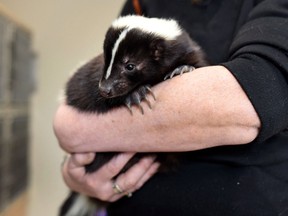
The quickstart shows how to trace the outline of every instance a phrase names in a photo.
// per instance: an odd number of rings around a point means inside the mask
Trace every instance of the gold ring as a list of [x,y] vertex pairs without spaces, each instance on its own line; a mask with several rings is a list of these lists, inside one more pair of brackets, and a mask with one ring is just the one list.
[[124,192],[123,191],[118,184],[117,185],[115,181],[113,181],[113,186],[112,184],[113,190],[116,194],[120,194]]

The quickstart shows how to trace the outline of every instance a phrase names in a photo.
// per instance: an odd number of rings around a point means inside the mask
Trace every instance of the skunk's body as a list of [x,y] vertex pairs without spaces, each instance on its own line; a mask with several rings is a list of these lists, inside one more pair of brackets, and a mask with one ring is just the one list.
[[[147,94],[151,93],[149,86],[152,86],[162,81],[168,76],[172,77],[176,74],[182,73],[182,67],[188,65],[196,68],[208,65],[204,54],[200,48],[177,23],[175,20],[169,20],[136,16],[127,16],[120,18],[113,22],[111,27],[108,29],[104,43],[104,53],[93,59],[78,69],[68,82],[66,88],[67,104],[76,108],[81,111],[86,112],[104,113],[114,108],[125,104],[129,108],[134,104],[140,106],[141,100],[145,99]],[[83,211],[86,207],[81,206],[79,212],[75,211],[80,194],[73,192],[63,205],[60,214],[62,216],[89,216],[93,214],[96,209]],[[107,153],[97,153],[97,156],[91,164],[85,167],[87,172],[94,172],[118,153],[114,152]],[[159,157],[164,166],[169,167],[173,159],[170,159],[171,154],[162,154]],[[137,162],[144,155],[138,153],[126,166],[123,171],[127,169]],[[73,208],[76,213],[71,213]]]

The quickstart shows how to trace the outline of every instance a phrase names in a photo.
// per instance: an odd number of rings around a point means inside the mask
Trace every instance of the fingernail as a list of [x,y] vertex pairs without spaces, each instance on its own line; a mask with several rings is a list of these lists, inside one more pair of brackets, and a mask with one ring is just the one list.
[[87,154],[87,160],[92,161],[95,157],[95,153],[91,153],[93,152]]
[[162,164],[158,162],[154,162],[152,166],[153,166],[154,172],[157,172],[159,168],[161,165]]
[[78,153],[74,154],[75,161],[80,164],[84,163],[88,163],[92,161],[94,159],[95,155],[95,153]]
[[153,160],[155,160],[157,157],[157,155],[155,154],[148,156]]

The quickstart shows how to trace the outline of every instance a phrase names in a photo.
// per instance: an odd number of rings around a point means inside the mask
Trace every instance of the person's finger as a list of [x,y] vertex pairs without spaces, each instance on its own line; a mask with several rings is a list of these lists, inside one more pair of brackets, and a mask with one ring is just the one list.
[[69,165],[73,166],[70,168],[82,167],[91,163],[95,157],[95,153],[74,153],[76,154],[72,154],[71,157],[72,163]]
[[[87,174],[86,174],[82,180],[85,181],[85,185],[90,189],[89,193],[91,197],[96,197],[101,200],[106,201],[107,201],[113,196],[115,192],[113,190],[112,184],[112,180],[115,176],[119,174],[119,173],[127,163],[135,154],[136,153],[120,153],[114,156],[109,162],[103,165],[100,169],[95,172]],[[79,170],[77,174],[79,174],[80,171]],[[97,153],[96,156],[97,158]]]
[[64,180],[68,187],[75,189],[76,185],[83,182],[83,176],[85,175],[85,171],[84,167],[81,167],[77,166],[71,158],[71,156],[66,159],[67,160],[63,163],[62,170],[62,175]]
[[73,154],[69,157],[68,157],[64,163],[62,168],[62,172],[63,178],[67,185],[72,188],[74,189],[77,184],[82,184],[85,180],[84,178],[86,174],[85,168],[84,166],[90,163],[94,159],[95,153],[76,153],[78,154]]
[[157,173],[159,168],[161,164],[158,162],[154,162],[147,172],[142,176],[142,177],[137,183],[134,188],[130,191],[127,192],[133,192],[141,188],[155,173]]
[[142,187],[156,172],[157,174],[158,169],[160,165],[160,163],[156,162],[154,162],[150,167],[148,170],[136,184],[135,187],[130,189],[126,191],[121,194],[117,194],[110,198],[109,200],[110,202],[114,202],[120,199],[125,196],[129,197],[133,196],[133,193]]
[[128,189],[134,188],[137,183],[145,174],[149,169],[154,162],[154,161],[156,157],[154,156],[150,156],[146,157],[143,157],[138,163],[134,165],[126,172],[117,177],[117,183],[121,185],[121,188],[125,191],[130,190]]
[[[136,153],[131,153],[120,153],[116,155],[107,163],[102,166],[99,170],[99,174],[101,171],[101,174],[102,178],[106,179],[108,178],[111,180],[114,176],[118,175],[127,163]],[[93,173],[89,174],[93,177],[93,175],[97,175],[98,173],[98,172]],[[97,158],[97,155],[96,156]]]
[[114,183],[112,181],[112,190],[113,188],[113,184],[117,186],[119,190],[113,190],[114,192],[114,196],[113,196],[108,200],[111,201],[115,201],[129,193],[135,191],[137,186],[141,184],[143,185],[149,178],[149,176],[150,176],[155,173],[155,169],[159,166],[154,165],[155,156],[149,156],[141,159],[138,163],[134,165],[126,172],[118,176]]

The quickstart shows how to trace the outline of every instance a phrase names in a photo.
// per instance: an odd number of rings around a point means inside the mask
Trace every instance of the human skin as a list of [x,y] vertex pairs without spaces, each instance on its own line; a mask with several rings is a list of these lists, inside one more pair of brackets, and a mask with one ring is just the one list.
[[[64,179],[69,187],[104,200],[115,201],[123,196],[113,194],[111,183],[111,177],[107,174],[103,184],[108,185],[100,192],[92,183],[87,189],[87,182],[97,181],[97,175],[105,171],[105,167],[90,176],[84,173],[83,165],[88,163],[94,158],[85,153],[108,151],[131,152],[177,152],[198,150],[217,146],[246,144],[254,140],[258,135],[261,124],[258,116],[247,96],[233,75],[223,66],[203,67],[161,83],[152,89],[157,99],[155,103],[151,97],[148,97],[152,103],[152,109],[149,109],[145,101],[141,102],[145,112],[143,116],[137,107],[133,107],[133,117],[125,107],[114,110],[104,115],[82,113],[64,104],[60,105],[54,120],[54,129],[60,145],[65,151],[74,154],[64,167],[63,172]],[[119,176],[118,184],[127,191],[132,192],[142,186],[157,170],[158,164],[154,162],[153,158],[146,158],[134,168],[134,173],[138,173],[137,179],[130,169],[125,176]],[[127,153],[120,156],[122,166],[133,154]],[[114,174],[120,171],[122,167],[117,165],[112,168]],[[83,170],[75,175],[75,168]]]

